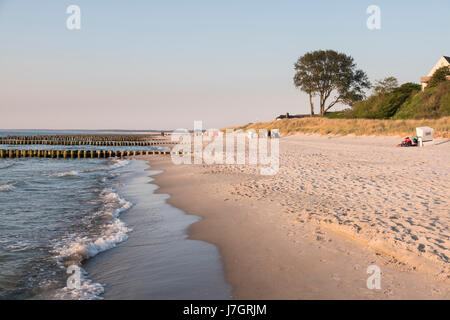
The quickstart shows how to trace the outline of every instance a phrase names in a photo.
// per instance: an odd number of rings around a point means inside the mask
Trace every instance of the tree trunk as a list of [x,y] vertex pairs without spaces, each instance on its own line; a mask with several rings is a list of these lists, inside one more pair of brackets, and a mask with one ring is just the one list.
[[309,97],[310,103],[310,107],[311,109],[310,110],[311,116],[314,116],[314,106],[312,98],[312,94],[310,92]]
[[324,101],[323,101],[324,99],[322,95],[320,97],[320,115],[323,116],[324,114]]

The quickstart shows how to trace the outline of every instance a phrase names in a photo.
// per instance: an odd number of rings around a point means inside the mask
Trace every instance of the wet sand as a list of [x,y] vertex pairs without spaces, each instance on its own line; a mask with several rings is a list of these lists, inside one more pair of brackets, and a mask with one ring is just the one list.
[[[450,144],[439,140],[434,147],[402,149],[394,147],[400,138],[370,137],[327,137],[299,135],[281,139],[280,148],[281,169],[276,176],[260,176],[255,167],[222,165],[173,165],[169,159],[150,160],[151,167],[165,172],[155,176],[155,183],[162,187],[157,193],[170,194],[169,203],[188,213],[205,217],[188,229],[191,239],[202,240],[217,245],[223,258],[226,277],[233,287],[233,297],[242,299],[449,299],[449,236],[450,218],[448,192],[450,185]],[[366,285],[368,267],[375,264],[381,268],[381,290],[369,290]]]
[[134,204],[132,208],[121,214],[121,220],[134,230],[129,233],[129,239],[119,244],[116,248],[101,253],[97,256],[88,260],[83,267],[89,274],[89,278],[98,283],[104,284],[105,292],[102,297],[107,299],[231,299],[231,290],[229,285],[225,282],[222,264],[217,248],[210,244],[200,241],[187,239],[186,230],[191,223],[198,221],[198,217],[190,216],[166,203],[167,195],[154,193],[158,187],[151,183],[150,175],[155,175],[156,171],[148,171],[148,164],[144,161],[133,161],[128,167],[128,171],[121,175],[121,185],[117,187],[119,194]]

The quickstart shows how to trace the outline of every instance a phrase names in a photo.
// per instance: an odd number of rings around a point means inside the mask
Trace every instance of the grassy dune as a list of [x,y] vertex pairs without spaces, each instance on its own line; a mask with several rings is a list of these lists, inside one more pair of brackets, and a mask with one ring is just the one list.
[[314,133],[324,135],[332,134],[333,135],[345,135],[352,134],[360,136],[366,135],[367,136],[375,135],[380,136],[415,136],[415,127],[427,126],[435,128],[435,137],[450,138],[450,117],[446,117],[438,119],[410,120],[383,120],[361,119],[333,119],[314,117],[315,118],[291,119],[287,119],[262,123],[256,123],[243,126],[229,128],[235,130],[240,129],[247,130],[252,129],[256,130],[261,129],[279,129],[282,135],[299,133],[310,134]]

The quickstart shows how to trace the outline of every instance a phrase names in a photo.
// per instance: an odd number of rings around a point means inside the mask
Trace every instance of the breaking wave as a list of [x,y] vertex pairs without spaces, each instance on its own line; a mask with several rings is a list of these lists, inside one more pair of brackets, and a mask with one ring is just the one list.
[[75,170],[73,170],[71,171],[64,172],[52,174],[51,176],[58,177],[76,176],[80,175],[79,174],[79,172]]
[[[73,265],[80,266],[83,261],[95,256],[101,252],[114,248],[118,244],[128,239],[128,233],[132,230],[124,222],[119,219],[120,214],[132,207],[132,203],[120,197],[119,194],[110,189],[106,189],[101,193],[101,197],[104,204],[101,210],[97,211],[94,215],[107,221],[104,225],[100,227],[99,234],[95,236],[90,235],[74,236],[62,240],[62,242],[56,245],[54,252],[58,263],[67,267]],[[76,290],[65,288],[58,291],[57,295],[67,296],[71,298],[88,299],[98,299],[100,294],[103,293],[103,286],[93,282],[87,278],[87,274],[84,272],[81,288]]]

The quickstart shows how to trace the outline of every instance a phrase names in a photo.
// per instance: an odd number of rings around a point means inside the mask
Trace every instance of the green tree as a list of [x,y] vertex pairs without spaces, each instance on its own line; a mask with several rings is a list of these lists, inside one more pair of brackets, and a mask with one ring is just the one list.
[[398,84],[398,80],[394,77],[390,76],[392,77],[387,77],[381,80],[377,80],[374,86],[374,93],[378,95],[383,94],[389,93],[399,86]]
[[339,103],[352,106],[354,102],[362,100],[365,96],[364,90],[370,88],[370,83],[366,74],[362,70],[356,69],[356,65],[352,57],[332,50],[317,50],[319,51],[310,52],[299,58],[295,65],[296,73],[294,77],[294,85],[309,95],[312,115],[314,112],[313,99],[314,95],[319,97],[320,114],[323,116],[326,112]]
[[447,80],[447,76],[450,76],[450,68],[449,66],[445,66],[436,70],[430,80],[429,80],[427,88],[436,87],[438,84],[443,82]]

